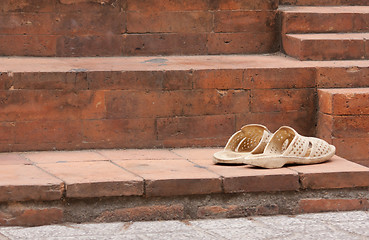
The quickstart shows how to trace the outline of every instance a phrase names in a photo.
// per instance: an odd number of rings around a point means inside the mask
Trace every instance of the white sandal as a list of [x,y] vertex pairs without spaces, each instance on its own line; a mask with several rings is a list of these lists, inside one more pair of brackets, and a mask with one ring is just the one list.
[[249,156],[245,156],[243,163],[264,168],[279,168],[287,164],[314,164],[324,162],[330,159],[335,153],[335,147],[320,139],[312,137],[306,137],[299,135],[292,127],[283,126],[276,131],[266,146],[263,154]]
[[223,151],[218,152],[213,155],[213,162],[216,164],[244,164],[244,157],[253,154],[258,154],[263,153],[264,149],[271,134],[269,130],[265,126],[257,124],[250,124],[242,127],[241,130],[232,135],[228,141]]

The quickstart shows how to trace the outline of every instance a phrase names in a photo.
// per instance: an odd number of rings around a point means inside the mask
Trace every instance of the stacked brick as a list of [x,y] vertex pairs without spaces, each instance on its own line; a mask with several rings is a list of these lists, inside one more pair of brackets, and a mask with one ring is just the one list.
[[110,56],[133,55],[190,55],[264,53],[278,51],[278,31],[276,21],[277,0],[255,0],[251,1],[231,0],[216,1],[210,0],[173,1],[165,0],[161,1],[127,0],[80,0],[76,1],[66,0],[21,0],[17,1],[5,0],[0,2],[0,55],[21,56]]

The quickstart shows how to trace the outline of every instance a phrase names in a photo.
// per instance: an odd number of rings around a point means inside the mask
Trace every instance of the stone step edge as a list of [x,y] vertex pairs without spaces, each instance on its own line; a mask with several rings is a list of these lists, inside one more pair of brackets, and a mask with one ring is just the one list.
[[90,199],[80,199],[46,202],[41,201],[0,203],[0,226],[37,226],[53,224],[74,223],[128,222],[137,221],[178,220],[185,221],[195,219],[203,219],[226,218],[281,215],[293,215],[307,213],[334,212],[342,211],[369,210],[369,202],[368,187],[359,189],[311,190],[288,192],[239,193],[226,195],[218,194],[191,196],[166,197],[151,199],[132,197],[100,198]]

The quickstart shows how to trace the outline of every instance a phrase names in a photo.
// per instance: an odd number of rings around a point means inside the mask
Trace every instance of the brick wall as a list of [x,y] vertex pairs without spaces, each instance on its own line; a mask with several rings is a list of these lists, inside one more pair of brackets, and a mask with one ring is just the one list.
[[140,55],[188,55],[223,54],[265,53],[278,51],[278,33],[276,19],[277,0],[255,0],[249,1],[237,0],[93,0],[2,0],[0,4],[0,55],[39,56],[99,56]]

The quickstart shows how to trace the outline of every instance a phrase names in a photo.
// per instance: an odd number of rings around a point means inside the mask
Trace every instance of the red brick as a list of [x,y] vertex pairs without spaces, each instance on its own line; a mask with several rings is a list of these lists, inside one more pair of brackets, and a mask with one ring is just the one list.
[[164,118],[159,118],[157,121],[157,131],[159,140],[166,140],[171,139],[175,140],[186,139],[198,139],[205,138],[203,139],[219,138],[224,136],[228,136],[234,132],[234,116],[230,115],[217,115],[215,116],[204,116],[186,117]]
[[212,138],[189,138],[185,139],[185,138],[181,139],[177,139],[173,138],[164,139],[160,142],[162,147],[169,148],[178,148],[191,147],[195,148],[202,147],[216,147],[225,146],[229,137],[225,135],[223,136]]
[[228,114],[248,112],[249,92],[246,90],[227,90],[206,89],[202,90],[165,91],[153,91],[149,92],[135,91],[113,91],[106,95],[106,105],[108,118],[122,118],[153,117],[151,116],[161,117],[203,115],[209,115]]
[[204,11],[208,10],[208,0],[189,0],[185,1],[177,0],[164,0],[153,3],[152,1],[142,0],[127,0],[127,11],[146,12],[174,11],[176,12],[179,11],[198,11],[202,10]]
[[73,36],[60,36],[57,41],[57,50],[56,55],[59,57],[73,57],[96,56],[117,56],[121,55],[121,44],[122,38],[120,35],[116,35],[112,33],[108,33],[102,36],[93,35]]
[[14,74],[12,73],[7,73],[5,72],[1,73],[0,71],[0,90],[7,90],[11,88],[12,86],[12,84],[14,80]]
[[363,187],[367,187],[369,182],[369,168],[351,162],[336,156],[335,156],[329,161],[324,163],[312,165],[306,165],[289,167],[289,169],[299,172],[301,187],[304,189],[337,189],[348,188]]
[[336,138],[332,139],[333,142],[332,142],[335,147],[336,145],[336,154],[350,160],[356,160],[369,159],[369,137],[365,138],[340,138],[336,139]]
[[333,116],[332,136],[336,138],[366,138],[368,137],[369,129],[369,124],[367,124],[369,121],[369,115],[359,115],[355,116]]
[[244,70],[238,69],[226,70],[228,69],[213,69],[209,70],[200,70],[192,72],[193,78],[193,87],[203,89],[240,89],[244,88],[245,89],[249,87],[245,85],[244,75]]
[[152,147],[156,145],[155,126],[155,119],[143,118],[141,119],[126,119],[104,120],[89,120],[83,121],[83,142],[86,147],[95,148],[135,148]]
[[88,89],[105,90],[150,90],[161,89],[163,81],[164,75],[163,71],[99,71],[95,72],[87,72]]
[[210,6],[211,9],[218,10],[268,10],[277,9],[278,5],[278,0],[263,1],[263,0],[246,1],[240,0],[224,0],[220,1],[211,1],[209,2]]
[[317,129],[317,137],[322,139],[330,143],[332,143],[333,124],[333,117],[330,115],[324,114],[320,112],[318,112]]
[[313,13],[311,12],[307,13],[303,12],[289,12],[282,12],[282,33],[314,33],[341,32],[353,32],[354,29],[353,20],[354,13],[322,13],[317,11]]
[[218,11],[214,13],[214,32],[273,32],[277,32],[276,25],[276,13],[273,11]]
[[66,197],[73,198],[109,197],[114,196],[123,196],[142,195],[143,193],[144,186],[143,179],[107,161],[92,161],[90,162],[66,162],[56,163],[38,164],[39,167],[64,181],[66,185]]
[[254,123],[262,124],[268,127],[269,130],[273,132],[277,130],[280,126],[289,126],[293,127],[296,131],[305,136],[314,136],[315,134],[316,119],[314,108],[306,111],[279,112],[264,112],[256,113],[236,114],[236,129],[240,129],[241,127],[247,124],[256,124]]
[[12,85],[14,89],[44,90],[48,89],[49,90],[82,90],[88,88],[85,72],[19,72],[13,74],[12,81]]
[[33,207],[35,208],[27,207],[17,204],[12,204],[8,207],[0,212],[0,225],[3,226],[27,226],[27,227],[44,225],[61,223],[63,221],[63,217],[64,213],[62,208],[54,207],[45,208],[41,208]]
[[299,189],[299,181],[298,174],[295,172],[285,168],[277,169],[259,169],[248,166],[234,166],[214,165],[211,154],[207,159],[198,160],[190,158],[188,159],[200,166],[210,170],[211,171],[223,177],[223,187],[225,193],[256,192],[266,192],[289,191]]
[[75,148],[79,148],[77,144],[80,144],[82,140],[81,125],[81,121],[49,121],[39,120],[41,121],[21,122],[16,122],[15,129],[15,142],[32,146],[33,150],[37,150],[39,144],[44,143],[62,143],[67,142],[76,144]]
[[20,12],[16,13],[12,13],[4,14],[0,14],[0,31],[2,35],[6,34],[17,35],[27,34],[40,35],[53,34],[53,15],[48,13],[28,13]]
[[114,12],[120,12],[121,10],[125,4],[126,0],[122,0],[118,1],[114,0],[61,0],[56,2],[56,8],[57,12],[93,12],[106,11],[108,10]]
[[160,196],[192,195],[199,194],[204,194],[219,193],[222,191],[221,186],[221,180],[219,176],[203,168],[198,168],[193,164],[185,160],[139,160],[135,161],[119,160],[113,161],[126,169],[144,178],[146,186],[145,189],[146,190],[145,194],[147,197]]
[[197,72],[192,71],[194,70],[190,70],[188,71],[165,71],[164,73],[164,77],[162,85],[164,85],[161,87],[165,90],[188,90],[192,89],[194,84],[197,79],[196,78],[196,74]]
[[284,112],[299,111],[310,111],[315,108],[314,103],[314,94],[315,90],[306,88],[307,89],[259,89],[251,90],[251,112],[273,112],[280,111]]
[[16,123],[14,122],[0,122],[0,144],[14,144],[15,142],[15,129]]
[[56,48],[57,36],[51,35],[0,35],[0,55],[13,56],[56,56]]
[[339,88],[348,87],[369,87],[369,67],[357,67],[342,67],[341,68],[337,67],[332,68],[324,67],[317,67],[317,86],[320,88],[332,88],[341,87]]
[[123,35],[122,46],[123,55],[135,55],[133,56],[139,55],[143,56],[152,55],[194,55],[205,54],[207,53],[206,44],[207,35],[202,33],[147,33],[143,34],[127,34]]
[[290,56],[300,59],[301,57],[301,44],[302,44],[300,40],[296,38],[294,38],[288,35],[282,35],[281,39],[282,45],[282,47],[281,48],[284,53]]
[[88,91],[79,91],[79,92],[52,90],[43,91],[25,90],[15,90],[13,91],[0,91],[0,99],[3,99],[1,105],[3,105],[0,115],[0,119],[8,121],[13,121],[20,120],[24,121],[31,120],[76,120],[86,118],[96,118],[105,116],[105,111],[104,92],[100,91],[96,92]]
[[144,221],[163,220],[180,219],[184,219],[184,206],[181,204],[175,204],[170,206],[162,205],[157,205],[136,207],[119,209],[108,211],[102,212],[95,220],[95,222],[106,222],[129,221]]
[[341,115],[352,115],[369,114],[369,88],[346,88],[344,89],[333,89],[319,90],[319,94],[320,100],[319,98],[320,111],[324,113],[330,114]]
[[174,32],[179,33],[193,33],[210,32],[212,29],[212,22],[213,18],[211,13],[207,12],[191,12],[193,11],[183,12],[147,12],[146,13],[140,12],[127,12],[127,33],[146,33],[148,32],[153,33],[158,32],[170,33]]
[[255,89],[264,89],[287,88],[311,88],[315,87],[315,69],[306,67],[304,68],[273,68],[251,69],[246,69],[246,83],[248,88]]
[[227,218],[238,217],[242,217],[246,215],[242,206],[235,205],[231,205],[221,206],[216,205],[212,206],[203,206],[198,208],[197,213],[197,217],[200,218]]
[[256,214],[258,215],[262,215],[266,216],[271,215],[276,215],[280,213],[279,206],[275,204],[261,204],[256,207]]
[[301,213],[314,213],[332,211],[356,211],[360,210],[365,211],[369,209],[369,203],[368,199],[301,199],[299,202],[298,211]]
[[38,168],[34,166],[30,165],[2,165],[0,169],[1,174],[0,175],[0,202],[15,201],[29,201],[33,200],[40,201],[44,201],[57,200],[61,198],[64,187],[62,181],[44,172]]
[[55,9],[55,3],[54,1],[44,0],[16,0],[18,1],[10,0],[2,0],[0,3],[0,12],[49,12],[53,12]]
[[278,50],[277,32],[262,32],[256,33],[242,32],[237,33],[209,33],[207,41],[208,54],[226,54],[257,53],[265,53],[274,52]]
[[60,13],[56,14],[54,18],[53,33],[59,35],[97,35],[101,36],[107,34],[120,34],[125,28],[125,15],[121,12],[102,11],[96,12],[88,12],[82,11],[80,12],[70,12]]

